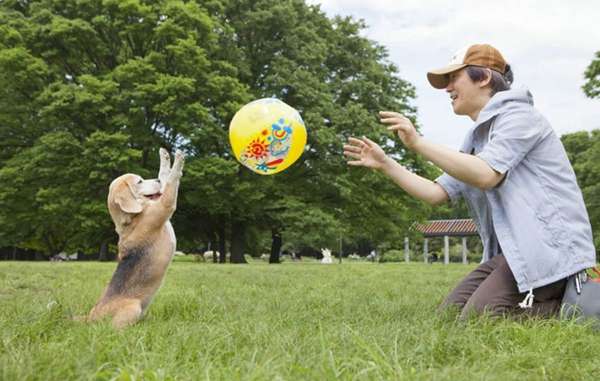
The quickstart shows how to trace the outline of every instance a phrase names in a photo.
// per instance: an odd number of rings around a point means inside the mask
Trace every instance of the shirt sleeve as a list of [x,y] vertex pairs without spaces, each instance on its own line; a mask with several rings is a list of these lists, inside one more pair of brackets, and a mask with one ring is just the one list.
[[503,174],[513,168],[524,158],[527,153],[531,151],[547,132],[543,128],[544,124],[539,120],[541,116],[529,110],[525,109],[523,110],[510,110],[503,114],[498,115],[493,123],[491,128],[488,142],[477,156],[483,160],[495,170],[500,173]]
[[463,189],[466,185],[462,182],[456,179],[445,173],[444,173],[435,180],[436,184],[437,183],[445,190],[449,197],[451,202],[455,203],[461,198]]

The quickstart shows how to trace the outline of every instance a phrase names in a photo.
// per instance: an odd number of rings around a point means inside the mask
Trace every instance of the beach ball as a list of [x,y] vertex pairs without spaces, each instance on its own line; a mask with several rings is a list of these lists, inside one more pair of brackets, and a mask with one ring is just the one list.
[[303,121],[298,111],[280,100],[273,98],[264,98],[252,102],[242,107],[234,116],[229,127],[229,138],[232,149],[237,160],[252,171],[262,175],[270,175],[283,171],[296,161],[302,155],[307,139],[307,132]]

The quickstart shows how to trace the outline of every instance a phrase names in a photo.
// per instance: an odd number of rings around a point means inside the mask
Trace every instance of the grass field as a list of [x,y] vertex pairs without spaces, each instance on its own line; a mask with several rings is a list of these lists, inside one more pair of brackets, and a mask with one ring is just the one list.
[[346,263],[341,265],[323,265],[316,263],[221,265],[187,262],[173,262],[163,285],[143,321],[122,332],[114,331],[107,322],[90,325],[70,321],[70,315],[85,314],[92,307],[115,268],[115,263],[50,263],[0,262],[0,376],[1,380],[315,380],[582,380],[598,378],[600,366],[600,333],[569,321],[484,319],[457,322],[455,314],[437,312],[436,307],[445,295],[473,266],[451,265]]

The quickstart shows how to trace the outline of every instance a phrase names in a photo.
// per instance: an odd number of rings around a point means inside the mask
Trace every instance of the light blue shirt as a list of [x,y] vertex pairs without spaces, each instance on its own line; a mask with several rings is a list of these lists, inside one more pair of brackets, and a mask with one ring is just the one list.
[[561,142],[547,120],[534,108],[531,94],[524,88],[498,92],[481,111],[477,120],[466,136],[461,151],[478,156],[498,172],[506,175],[504,180],[493,189],[483,191],[444,174],[436,180],[445,190],[452,201],[464,197],[483,243],[483,262],[498,253],[500,247],[517,282],[519,291],[523,292],[552,283],[596,264],[596,256],[588,214],[574,172]]

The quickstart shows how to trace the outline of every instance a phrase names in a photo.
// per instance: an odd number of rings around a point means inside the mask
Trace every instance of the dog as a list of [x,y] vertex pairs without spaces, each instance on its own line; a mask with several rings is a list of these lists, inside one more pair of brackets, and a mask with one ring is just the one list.
[[328,264],[334,263],[333,262],[331,254],[331,250],[326,248],[324,249],[322,248],[321,250],[323,257],[321,260],[321,263]]
[[158,179],[146,180],[135,174],[126,174],[119,177],[110,184],[107,205],[119,237],[118,248],[118,265],[108,285],[99,300],[90,312],[86,320],[90,322],[112,315],[112,326],[119,329],[136,323],[143,316],[151,301],[161,284],[167,269],[175,252],[176,240],[173,228],[169,220],[176,209],[178,190],[185,158],[181,151],[176,152],[174,162],[171,169],[169,153],[161,147],[160,152],[160,167]]

